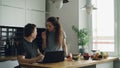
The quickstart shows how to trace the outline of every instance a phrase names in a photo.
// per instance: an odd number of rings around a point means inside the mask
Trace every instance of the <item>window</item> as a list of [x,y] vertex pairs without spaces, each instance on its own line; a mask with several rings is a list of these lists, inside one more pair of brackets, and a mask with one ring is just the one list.
[[92,0],[92,4],[97,7],[97,10],[94,11],[93,9],[92,16],[92,23],[93,37],[93,49],[99,50],[102,51],[110,52],[114,52],[115,45],[114,44],[114,0]]

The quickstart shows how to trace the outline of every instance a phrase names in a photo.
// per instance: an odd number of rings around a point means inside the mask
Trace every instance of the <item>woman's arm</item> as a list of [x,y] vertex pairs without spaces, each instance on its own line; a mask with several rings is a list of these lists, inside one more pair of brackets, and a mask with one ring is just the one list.
[[46,47],[46,32],[42,32],[42,48],[45,49]]
[[46,47],[46,40],[43,39],[42,42],[42,48],[45,49]]
[[66,41],[66,39],[63,39],[63,49],[65,53],[66,57],[68,55],[68,51]]

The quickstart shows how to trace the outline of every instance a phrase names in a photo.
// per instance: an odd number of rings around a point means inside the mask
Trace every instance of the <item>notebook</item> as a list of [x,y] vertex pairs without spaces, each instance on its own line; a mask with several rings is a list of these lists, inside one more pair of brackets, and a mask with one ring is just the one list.
[[49,52],[45,52],[45,55],[43,56],[45,56],[42,62],[39,63],[51,63],[64,61],[64,56],[65,58],[64,53],[64,51],[51,51]]

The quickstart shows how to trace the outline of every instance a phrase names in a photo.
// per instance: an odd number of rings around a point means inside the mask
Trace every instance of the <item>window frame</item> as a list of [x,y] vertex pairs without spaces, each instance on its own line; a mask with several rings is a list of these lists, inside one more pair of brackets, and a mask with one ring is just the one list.
[[[119,19],[118,19],[117,15],[118,11],[117,13],[118,9],[118,0],[114,0],[114,17],[115,21],[114,26],[114,44],[115,48],[114,46],[114,52],[109,52],[107,53],[111,56],[115,56],[118,57],[120,55],[119,50],[120,52],[119,45],[118,46],[119,42],[118,40],[119,40],[118,36],[119,36],[117,32],[118,30],[118,24],[117,24]],[[90,28],[90,32],[91,30],[90,35],[92,38],[88,39],[91,40],[89,42],[89,46],[87,47],[91,48],[89,50],[90,52],[93,48],[93,37],[92,34],[93,36],[92,32],[93,34],[92,29],[92,13],[91,15],[87,15],[87,19],[89,23],[88,24],[88,28]],[[91,1],[91,3],[92,3],[92,2]]]

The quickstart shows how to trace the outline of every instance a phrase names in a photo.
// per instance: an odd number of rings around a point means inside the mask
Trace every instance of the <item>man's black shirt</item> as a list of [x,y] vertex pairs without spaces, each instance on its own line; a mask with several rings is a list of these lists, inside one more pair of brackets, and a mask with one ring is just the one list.
[[27,58],[28,59],[33,58],[38,56],[38,52],[37,49],[38,49],[37,45],[36,45],[32,42],[28,42],[27,40],[23,39],[24,40],[20,41],[19,46],[18,44],[17,51],[18,55],[24,55],[26,59]]

